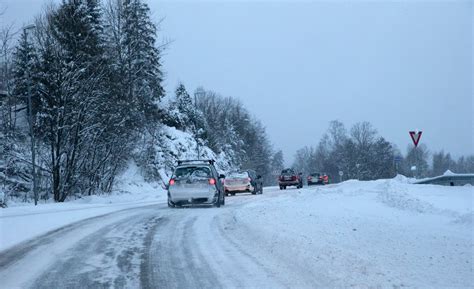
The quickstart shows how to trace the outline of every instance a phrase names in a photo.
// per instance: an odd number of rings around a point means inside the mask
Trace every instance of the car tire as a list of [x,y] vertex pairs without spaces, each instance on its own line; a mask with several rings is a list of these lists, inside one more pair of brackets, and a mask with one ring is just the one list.
[[283,186],[279,186],[280,190],[283,190]]
[[253,191],[251,193],[252,195],[256,195],[258,192],[256,187],[254,187]]
[[237,194],[235,193],[231,193],[231,196],[235,196]]
[[286,190],[286,186],[283,186],[283,190]]

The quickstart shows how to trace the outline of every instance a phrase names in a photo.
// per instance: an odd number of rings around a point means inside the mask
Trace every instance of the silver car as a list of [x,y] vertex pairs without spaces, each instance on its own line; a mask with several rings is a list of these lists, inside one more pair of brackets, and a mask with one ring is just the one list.
[[218,175],[217,170],[215,169],[213,160],[184,160],[182,161],[178,161],[178,165],[175,170],[168,184],[168,207],[178,207],[183,205],[204,204],[212,205],[219,207],[225,204],[225,199],[222,179],[226,177],[223,175]]

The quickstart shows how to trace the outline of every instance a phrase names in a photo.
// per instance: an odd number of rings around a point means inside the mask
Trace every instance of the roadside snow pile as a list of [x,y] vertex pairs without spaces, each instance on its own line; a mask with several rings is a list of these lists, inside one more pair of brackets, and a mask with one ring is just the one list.
[[117,177],[117,184],[113,193],[105,195],[97,195],[89,196],[63,203],[55,203],[41,204],[35,207],[32,203],[9,203],[9,207],[0,210],[0,251],[26,240],[45,233],[81,220],[102,215],[121,210],[136,207],[160,203],[164,203],[167,197],[166,192],[158,183],[151,183],[145,182],[136,165],[132,161],[127,170],[121,175]]
[[[139,160],[141,170],[147,180],[153,179],[155,180],[160,179],[165,183],[168,181],[178,160],[187,159],[198,159],[197,155],[198,147],[196,140],[192,134],[169,126],[162,126],[159,133],[156,143],[149,144],[147,147],[138,149],[141,160]],[[228,156],[224,153],[217,154],[208,147],[200,143],[199,146],[199,159],[212,159],[216,161],[216,168],[220,171],[224,172],[232,168],[232,164]]]
[[116,192],[129,193],[137,195],[144,195],[147,197],[153,196],[159,198],[164,199],[165,195],[164,188],[161,183],[157,182],[146,182],[140,170],[137,166],[135,162],[131,161],[128,166],[126,171],[119,176],[118,176],[114,187]]
[[239,242],[247,242],[246,234],[250,231],[260,238],[257,243],[261,248],[269,248],[278,259],[288,260],[288,266],[307,271],[310,276],[318,276],[323,280],[333,280],[320,287],[394,288],[403,287],[437,287],[441,288],[452,287],[468,288],[474,284],[472,263],[474,254],[472,232],[473,200],[474,193],[471,187],[455,187],[409,184],[406,179],[399,177],[389,180],[380,180],[367,182],[352,180],[340,184],[275,192],[272,198],[264,193],[265,202],[250,202],[226,220],[228,230],[239,237]]
[[472,213],[473,207],[473,201],[474,193],[471,187],[453,187],[434,185],[418,185],[402,184],[393,180],[389,180],[383,185],[379,197],[386,205],[400,209],[419,213],[434,214],[442,215],[453,218],[458,218],[463,215]]

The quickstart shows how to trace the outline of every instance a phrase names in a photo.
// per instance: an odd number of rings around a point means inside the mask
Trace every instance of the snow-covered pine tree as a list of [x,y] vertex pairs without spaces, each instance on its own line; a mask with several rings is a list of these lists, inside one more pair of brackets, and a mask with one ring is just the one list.
[[175,91],[175,97],[170,103],[168,112],[170,124],[181,130],[188,131],[186,132],[196,133],[196,120],[197,114],[194,103],[191,98],[184,85],[185,84],[180,83]]
[[[23,104],[25,109],[28,109],[26,105],[29,93],[35,94],[32,98],[34,109],[37,105],[37,90],[33,88],[34,84],[32,80],[33,73],[32,68],[35,68],[34,62],[37,56],[31,38],[28,41],[27,32],[24,31],[21,35],[19,43],[14,52],[13,87],[13,91],[12,94],[16,104]],[[9,120],[12,122],[8,126],[13,127],[14,125],[13,120]]]
[[369,166],[370,170],[370,179],[374,179],[391,178],[396,175],[395,166],[394,160],[395,152],[393,145],[382,137],[378,137],[374,142],[372,146],[372,155],[369,160],[370,162]]
[[36,78],[40,85],[41,99],[40,113],[38,120],[44,130],[44,141],[50,148],[51,155],[52,187],[55,201],[64,201],[69,194],[82,189],[83,172],[88,160],[87,153],[96,143],[99,139],[100,129],[98,129],[104,107],[108,107],[104,97],[103,85],[107,67],[103,57],[104,52],[101,38],[102,30],[98,2],[94,0],[64,0],[56,10],[49,11],[45,22],[40,25],[41,34],[38,38],[42,40],[39,45],[41,53]]
[[127,96],[133,104],[131,113],[135,113],[142,116],[141,121],[156,119],[158,110],[158,101],[164,96],[164,91],[161,84],[163,75],[161,69],[161,60],[160,51],[156,46],[157,29],[150,17],[150,10],[147,4],[140,0],[123,0],[120,17],[122,37],[120,39],[120,48],[123,53],[122,65],[125,78],[124,83],[127,90]]

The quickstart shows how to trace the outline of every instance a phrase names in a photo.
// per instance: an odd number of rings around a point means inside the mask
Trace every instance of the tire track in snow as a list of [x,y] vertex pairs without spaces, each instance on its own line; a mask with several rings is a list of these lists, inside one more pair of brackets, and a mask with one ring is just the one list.
[[[2,262],[0,269],[0,279],[4,288],[17,288],[38,287],[37,284],[41,283],[42,278],[49,274],[52,268],[61,268],[60,263],[66,261],[62,258],[73,257],[75,253],[77,256],[85,259],[89,256],[80,251],[76,251],[72,248],[81,244],[82,240],[89,239],[93,245],[95,240],[89,237],[95,234],[97,243],[104,237],[102,233],[96,234],[102,230],[108,231],[118,227],[128,221],[136,219],[145,212],[154,212],[153,205],[139,208],[128,209],[84,220],[53,231],[46,234],[31,241],[24,242],[6,251],[0,255]],[[76,272],[66,271],[63,276],[58,277],[58,281]],[[74,270],[80,269],[78,265]]]

